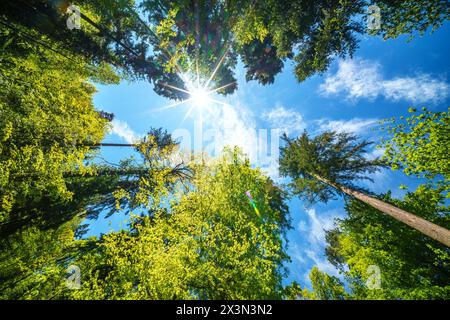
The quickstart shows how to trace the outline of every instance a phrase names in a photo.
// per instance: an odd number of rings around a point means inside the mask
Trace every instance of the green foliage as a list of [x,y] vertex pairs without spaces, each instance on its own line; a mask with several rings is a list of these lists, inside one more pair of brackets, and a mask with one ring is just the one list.
[[66,269],[70,264],[71,260],[78,254],[82,254],[89,246],[89,241],[75,241],[73,237],[75,229],[80,221],[76,220],[62,225],[54,230],[40,230],[36,227],[29,227],[17,232],[6,241],[1,243],[0,258],[0,299],[50,299],[63,297],[69,290],[66,286],[65,279],[67,278]]
[[431,183],[447,193],[448,198],[450,194],[450,160],[448,156],[448,151],[450,148],[450,109],[442,112],[434,112],[423,109],[422,113],[418,113],[416,109],[410,108],[411,116],[403,119],[397,120],[393,118],[385,121],[385,130],[389,133],[390,137],[383,140],[380,147],[386,148],[384,157],[390,164],[393,169],[402,169],[405,174],[429,179]]
[[[107,83],[117,82],[117,78],[107,66],[102,65],[94,69],[75,57],[70,60],[50,52],[40,50],[21,40],[8,30],[1,28],[0,36],[4,40],[9,39],[0,56],[0,138],[1,142],[0,147],[0,223],[12,231],[21,225],[39,217],[40,213],[35,211],[36,204],[42,201],[69,201],[73,194],[68,190],[63,177],[64,172],[76,169],[82,172],[89,170],[83,164],[90,147],[82,147],[100,142],[103,138],[108,124],[94,108],[92,100],[95,88],[88,80],[93,79]],[[17,54],[17,50],[24,48],[24,55]]]
[[[325,72],[334,58],[352,56],[358,45],[358,36],[367,33],[380,35],[386,38],[394,38],[402,34],[425,33],[430,27],[434,31],[450,17],[448,2],[444,0],[424,1],[415,0],[401,1],[379,0],[301,0],[297,1],[277,0],[256,1],[250,0],[227,1],[155,0],[145,0],[137,3],[133,0],[116,1],[112,0],[77,0],[52,3],[42,0],[10,1],[0,6],[0,12],[15,28],[20,27],[38,32],[58,44],[57,50],[84,56],[89,63],[107,62],[113,65],[130,79],[145,79],[153,83],[155,92],[171,99],[185,99],[187,94],[164,85],[169,84],[185,90],[184,73],[199,74],[207,80],[224,53],[225,58],[214,79],[216,88],[231,84],[218,92],[226,95],[236,90],[234,71],[239,56],[246,61],[247,80],[256,80],[263,84],[272,83],[274,78],[281,70],[285,59],[294,57],[296,78],[301,82],[311,76]],[[67,9],[70,4],[81,7],[82,29],[69,30],[66,26]],[[380,30],[367,30],[367,9],[370,4],[380,6],[382,21]],[[255,65],[257,60],[264,61],[265,67],[258,70]]]
[[293,193],[312,203],[319,201],[327,202],[340,192],[336,185],[345,186],[356,188],[353,184],[354,180],[366,179],[371,180],[364,174],[376,172],[384,164],[377,159],[373,160],[369,160],[365,158],[367,151],[366,147],[371,144],[366,141],[359,142],[355,136],[347,133],[325,132],[313,138],[309,137],[306,131],[296,139],[291,139],[286,136],[282,137],[286,144],[280,150],[280,173],[284,176],[289,176],[292,180],[289,185]]
[[[234,30],[241,45],[249,43],[254,40],[270,39],[277,50],[278,58],[290,58],[295,54],[295,73],[299,81],[303,81],[316,73],[321,73],[327,70],[333,56],[344,56],[351,55],[355,50],[357,46],[356,34],[363,33],[364,29],[361,22],[356,21],[355,16],[363,13],[364,1],[288,1],[271,0],[248,4],[240,20],[245,27],[239,29],[240,23]],[[252,18],[251,20],[259,23],[247,23],[249,14]],[[245,35],[254,34],[253,38]]]
[[[73,298],[82,299],[243,299],[280,298],[282,294],[281,279],[284,273],[282,264],[287,258],[284,248],[283,235],[288,226],[287,209],[280,190],[257,170],[251,169],[249,163],[239,153],[229,151],[228,155],[211,164],[195,164],[195,175],[191,182],[190,192],[183,192],[170,200],[170,205],[151,205],[152,216],[135,217],[132,230],[105,235],[99,243],[98,248],[75,263],[80,266],[83,276],[82,289],[73,291]],[[244,193],[250,189],[262,216],[256,215]]]
[[273,83],[275,79],[275,75],[281,72],[284,65],[282,60],[278,58],[276,47],[272,44],[269,38],[262,41],[256,40],[247,44],[242,47],[242,58],[245,68],[247,69],[246,74],[246,81],[256,80],[263,85]]
[[[279,58],[283,59],[294,55],[295,67],[295,75],[300,82],[305,81],[308,77],[325,72],[334,58],[352,56],[358,45],[358,36],[365,33],[382,35],[385,39],[397,37],[402,34],[409,34],[412,39],[417,30],[422,35],[430,28],[434,31],[450,18],[450,8],[446,0],[423,1],[419,0],[398,1],[382,0],[366,0],[306,1],[267,0],[265,1],[238,1],[242,11],[232,29],[240,46],[256,41],[261,41],[270,39],[277,52]],[[380,7],[381,19],[381,28],[377,30],[367,30],[367,8],[371,5],[376,5]]]
[[311,282],[313,291],[309,292],[305,289],[304,297],[313,300],[342,300],[347,299],[348,295],[345,291],[343,284],[337,277],[331,276],[327,274],[320,271],[317,267],[313,267],[309,275]]
[[286,300],[299,300],[303,298],[303,290],[299,284],[295,281],[294,281],[289,285],[285,286],[283,290],[283,299]]
[[375,32],[381,35],[386,39],[395,38],[403,34],[409,34],[411,40],[416,32],[423,36],[430,28],[432,32],[444,24],[443,23],[450,18],[450,7],[448,1],[444,0],[423,1],[411,0],[401,1],[379,0],[373,0],[372,2],[380,7],[381,11],[382,21],[381,29]]
[[[70,1],[66,0],[56,1],[36,0],[3,2],[0,7],[0,11],[12,28],[21,32],[17,35],[36,46],[41,46],[49,43],[55,51],[67,56],[77,55],[84,58],[85,62],[93,64],[106,63],[113,65],[125,75],[133,79],[146,79],[151,80],[155,74],[161,73],[161,67],[155,64],[151,55],[147,56],[149,48],[148,42],[149,38],[148,31],[142,23],[134,10],[134,0],[124,0],[120,1],[108,0],[78,0]],[[81,28],[70,30],[67,26],[67,21],[70,16],[66,11],[70,5],[79,6],[81,15]],[[31,32],[31,38],[25,35]],[[150,38],[154,43],[155,39]],[[39,45],[35,40],[40,41]],[[44,36],[43,40],[40,36]]]
[[116,200],[116,210],[125,209],[131,211],[141,207],[147,208],[157,206],[163,199],[190,179],[192,174],[192,169],[187,166],[184,162],[174,163],[172,157],[178,149],[178,144],[172,139],[171,135],[161,129],[152,129],[147,135],[137,146],[136,149],[142,157],[143,162],[135,164],[127,163],[125,167],[119,168],[102,168],[95,174],[100,175],[117,175],[127,179],[125,184],[118,183],[114,192],[114,196]]
[[[166,83],[185,89],[186,81],[181,74],[189,73],[208,78],[223,57],[212,84],[216,87],[232,84],[218,92],[226,95],[237,89],[233,72],[239,56],[244,63],[247,81],[256,80],[263,84],[272,83],[287,59],[294,58],[296,75],[299,81],[326,70],[335,56],[351,56],[357,47],[357,35],[364,32],[364,21],[358,18],[369,4],[378,4],[382,9],[382,29],[376,32],[386,38],[438,28],[449,16],[448,2],[442,1],[337,1],[159,1],[147,0],[140,3],[145,19],[140,18],[134,0],[81,0],[71,2],[82,9],[82,30],[69,30],[66,26],[68,1],[60,1],[58,6],[42,0],[5,2],[0,5],[0,274],[0,299],[266,299],[450,299],[450,250],[359,201],[351,200],[346,207],[349,215],[327,234],[327,256],[344,274],[348,293],[341,280],[313,268],[310,275],[312,292],[294,283],[284,289],[281,284],[287,259],[285,233],[290,225],[285,192],[258,170],[237,150],[227,150],[219,160],[207,161],[202,157],[194,164],[174,163],[172,157],[178,146],[164,130],[154,128],[136,147],[142,161],[123,160],[118,166],[90,163],[97,144],[103,139],[112,115],[95,111],[92,100],[95,88],[91,83],[119,83],[114,70],[131,79],[146,79],[153,82],[156,92],[172,99],[184,99],[187,95],[168,88]],[[424,185],[401,201],[384,194],[384,200],[442,226],[450,227],[448,208],[444,207],[441,191],[449,188],[448,138],[450,134],[448,112],[436,113],[425,111],[398,123],[393,119],[388,130],[393,137],[382,145],[386,148],[385,159],[394,167],[437,183],[437,189]],[[353,182],[377,170],[384,163],[364,158],[368,142],[357,142],[353,135],[327,132],[311,139],[306,132],[297,139],[284,138],[287,145],[282,148],[281,173],[293,179],[292,191],[310,201],[327,201],[340,192],[337,185],[355,188]],[[83,219],[97,219],[100,213],[114,214],[120,211],[131,214],[130,228],[87,240],[75,240],[86,231]],[[81,289],[70,291],[65,282],[69,264],[81,268]],[[368,266],[378,265],[382,273],[382,289],[370,290],[365,283],[369,276]],[[249,189],[260,213],[255,213],[245,194]]]
[[[0,269],[2,292],[1,298],[16,299],[67,299],[73,296],[65,282],[68,276],[65,271],[69,265],[76,265],[78,259],[89,252],[91,257],[98,254],[99,245],[96,240],[74,240],[74,235],[78,237],[86,231],[80,223],[85,218],[94,219],[102,212],[117,213],[116,203],[129,210],[159,205],[158,199],[167,194],[180,179],[184,179],[190,171],[180,165],[172,167],[165,162],[176,146],[170,135],[160,129],[152,129],[147,136],[137,147],[145,160],[143,164],[137,165],[125,160],[118,168],[102,165],[90,165],[88,171],[74,170],[63,174],[67,189],[73,194],[69,201],[43,199],[32,204],[28,203],[24,214],[33,214],[33,226],[28,222],[15,229],[2,229],[2,240],[0,244]],[[36,213],[42,215],[37,220]]]
[[[352,299],[448,299],[450,295],[450,250],[445,246],[428,238],[417,231],[385,215],[381,214],[371,207],[358,201],[352,200],[347,204],[346,209],[348,216],[338,222],[337,229],[329,231],[327,236],[328,246],[326,251],[329,260],[343,272],[349,287]],[[415,192],[407,194],[404,200],[395,200],[388,194],[384,196],[384,200],[408,211],[417,212],[421,217],[447,228],[450,227],[449,209],[443,205],[443,198],[433,190],[421,188]],[[379,266],[381,273],[381,288],[370,290],[365,283],[371,275],[369,265]]]
[[306,288],[302,289],[298,283],[294,281],[294,282],[284,288],[284,298],[288,300],[342,300],[347,299],[351,296],[346,291],[342,282],[339,278],[332,276],[320,271],[316,265],[311,270],[309,276],[312,287],[312,291]]
[[[147,0],[142,2],[141,6],[151,22],[154,23],[159,42],[155,47],[156,58],[165,68],[166,74],[155,80],[156,92],[169,98],[179,100],[188,98],[188,94],[165,86],[168,84],[186,90],[191,85],[197,86],[197,81],[204,86],[208,85],[208,89],[225,87],[217,92],[224,95],[234,92],[237,87],[233,72],[237,62],[236,53],[230,48],[232,44],[229,26],[231,15],[228,11],[226,3],[213,1],[202,1],[194,3],[190,1],[161,1]],[[215,69],[216,71],[214,77],[210,79]]]

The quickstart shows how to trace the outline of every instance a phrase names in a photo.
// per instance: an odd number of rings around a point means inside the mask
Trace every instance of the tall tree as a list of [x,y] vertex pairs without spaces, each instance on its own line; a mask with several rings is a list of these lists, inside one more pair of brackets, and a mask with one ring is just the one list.
[[75,169],[81,172],[89,171],[84,162],[91,149],[80,145],[99,143],[105,135],[109,122],[100,116],[93,106],[92,98],[96,88],[88,81],[92,80],[102,83],[117,83],[118,78],[107,65],[102,64],[94,68],[76,57],[70,60],[45,49],[32,45],[7,28],[0,27],[0,37],[3,42],[3,49],[0,54],[0,164],[0,223],[16,222],[34,216],[33,209],[38,202],[69,201],[73,194],[68,190],[62,173]]
[[344,195],[355,198],[412,227],[433,239],[438,241],[450,247],[450,231],[418,216],[379,199],[364,192],[352,183],[356,180],[369,178],[363,174],[376,172],[383,164],[378,159],[372,160],[365,159],[366,148],[370,143],[364,141],[358,142],[356,137],[347,133],[325,132],[311,139],[306,132],[296,139],[290,139],[284,134],[285,146],[281,148],[280,171],[282,175],[291,177],[293,180],[290,184],[293,193],[303,197],[312,202],[319,200],[325,202],[337,195]]
[[311,270],[309,276],[311,283],[312,289],[303,288],[295,281],[284,288],[284,298],[288,300],[342,300],[351,298],[351,296],[345,289],[343,282],[337,277],[328,275],[328,274],[320,271],[316,265]]
[[381,15],[381,22],[380,29],[375,29],[373,33],[381,35],[386,39],[395,38],[403,34],[408,34],[412,39],[416,34],[423,35],[430,30],[433,32],[443,25],[446,21],[450,19],[450,6],[447,0],[418,1],[418,0],[395,1],[387,0],[373,0],[372,4],[379,6]]
[[71,291],[66,284],[66,280],[69,276],[67,270],[74,258],[91,250],[92,240],[74,240],[74,233],[80,221],[80,219],[75,219],[53,229],[41,230],[35,226],[30,226],[17,232],[7,239],[0,242],[0,299],[51,299],[63,297],[63,293]]
[[[146,0],[140,5],[148,15],[148,20],[156,26],[156,33],[161,42],[156,46],[158,59],[165,67],[166,74],[164,78],[157,80],[157,92],[171,98],[186,99],[185,93],[167,86],[165,84],[178,87],[183,90],[188,90],[193,86],[206,86],[210,89],[222,88],[216,92],[224,95],[234,92],[237,86],[233,71],[237,62],[237,56],[232,47],[232,34],[228,24],[233,18],[227,2],[215,1],[184,0],[180,1],[162,1]],[[168,81],[172,78],[179,81]]]
[[[341,271],[345,278],[351,299],[450,299],[450,249],[437,242],[430,242],[427,237],[403,224],[384,215],[377,214],[377,210],[359,201],[351,200],[346,205],[347,217],[338,220],[336,228],[329,231],[326,236],[328,244],[326,251],[329,261]],[[421,187],[417,191],[408,193],[403,200],[395,200],[388,194],[384,195],[383,199],[393,203],[402,209],[419,213],[423,218],[450,228],[449,208],[444,205],[444,198],[435,190],[428,188]],[[377,286],[372,286],[377,282],[370,282],[375,277],[379,277]]]
[[[28,201],[21,206],[13,206],[14,217],[0,224],[0,234],[5,237],[24,227],[32,224],[43,229],[56,228],[62,224],[77,218],[97,219],[102,212],[107,218],[116,212],[119,208],[126,213],[136,209],[143,204],[133,200],[136,196],[145,197],[150,201],[153,195],[163,190],[173,191],[179,183],[186,183],[192,173],[185,163],[181,161],[175,162],[172,157],[178,145],[167,132],[161,129],[151,129],[146,137],[133,146],[141,156],[141,160],[122,160],[119,165],[91,163],[89,158],[85,163],[86,170],[81,170],[77,167],[68,168],[62,173],[63,185],[72,196],[68,199],[53,198],[46,196],[38,197],[32,202]],[[27,180],[40,179],[40,174],[35,172],[26,174]],[[116,193],[122,195],[120,199],[115,198]]]
[[[330,0],[307,1],[268,0],[260,1],[251,0],[227,1],[183,0],[174,1],[160,0],[146,0],[137,5],[134,0],[117,1],[113,0],[81,0],[67,1],[31,0],[5,1],[0,6],[0,13],[4,19],[0,23],[8,26],[17,32],[32,31],[51,39],[57,51],[71,52],[85,57],[91,63],[106,62],[112,64],[131,78],[145,79],[154,84],[154,90],[159,94],[172,99],[186,99],[186,73],[200,73],[206,80],[222,59],[214,80],[220,94],[232,93],[237,88],[234,75],[238,55],[244,60],[247,71],[247,80],[256,80],[263,84],[271,83],[282,67],[284,59],[293,58],[296,63],[295,74],[300,82],[315,74],[325,72],[335,56],[343,57],[352,56],[358,45],[358,36],[365,33],[378,34],[386,38],[394,38],[401,34],[425,33],[429,28],[436,29],[449,19],[450,13],[447,1],[437,0],[424,2],[419,0],[398,1],[378,0]],[[66,10],[70,4],[80,6],[83,28],[70,30],[66,26],[69,15]],[[380,10],[380,28],[368,31],[367,24],[370,13],[367,8],[375,4]],[[173,90],[174,86],[182,90]],[[263,65],[258,67],[256,61]]]
[[312,291],[304,290],[303,297],[313,300],[343,300],[348,297],[343,284],[341,280],[334,276],[331,276],[327,274],[322,272],[315,266],[310,272],[309,277],[311,281],[312,287]]
[[190,170],[181,164],[171,164],[167,162],[177,145],[168,133],[160,129],[152,129],[147,137],[135,145],[144,159],[141,164],[130,160],[122,162],[119,166],[91,164],[87,172],[74,169],[63,174],[65,186],[72,195],[70,199],[65,201],[43,197],[21,207],[13,206],[13,213],[23,219],[0,224],[0,286],[2,293],[0,297],[6,299],[63,299],[72,297],[65,281],[68,277],[66,271],[69,266],[74,264],[79,257],[86,254],[99,255],[97,238],[76,240],[88,231],[85,219],[95,219],[102,213],[108,216],[119,212],[139,212],[146,216],[154,216],[154,212],[147,208],[156,206],[157,198],[167,196],[174,192],[177,183],[184,182],[190,174]]
[[[120,1],[98,0],[53,1],[45,0],[17,1],[1,2],[0,11],[2,15],[2,24],[25,35],[28,39],[38,44],[47,43],[47,39],[51,40],[49,44],[55,50],[66,55],[76,55],[86,58],[87,62],[94,64],[102,62],[112,64],[132,78],[150,79],[162,71],[148,54],[149,42],[156,39],[150,38],[145,27],[140,22],[135,13],[133,0]],[[68,8],[73,5],[78,6],[81,24],[80,28],[68,28],[67,23],[72,14],[68,13]]]
[[[237,23],[232,27],[238,44],[248,44],[255,40],[263,42],[269,38],[277,50],[278,57],[282,59],[293,56],[296,64],[294,73],[300,82],[315,74],[325,72],[330,64],[334,57],[351,57],[357,48],[360,36],[366,33],[380,35],[387,39],[396,37],[402,34],[409,34],[412,38],[417,30],[421,35],[431,28],[434,31],[450,18],[450,12],[448,1],[444,0],[423,1],[419,0],[396,1],[386,0],[336,0],[332,1],[324,0],[313,1],[303,0],[298,1],[276,0],[250,1],[235,1],[240,7]],[[379,28],[368,29],[368,22],[373,12],[368,10],[370,6],[377,6],[380,14]]]
[[410,108],[411,117],[392,118],[384,121],[384,128],[389,136],[382,140],[380,147],[385,149],[384,158],[390,165],[394,169],[400,169],[406,174],[428,179],[432,185],[447,193],[447,197],[450,197],[450,159],[448,156],[448,150],[450,150],[450,110],[439,112],[433,112],[423,108],[422,112],[418,113],[416,109]]
[[[238,152],[229,151],[221,159],[209,164],[200,162],[195,165],[195,175],[185,193],[182,188],[166,200],[162,198],[151,203],[140,197],[152,214],[144,217],[136,217],[131,230],[105,235],[98,245],[98,249],[74,262],[83,270],[83,280],[81,290],[73,290],[73,298],[90,299],[243,299],[280,298],[282,293],[281,279],[284,272],[283,262],[287,259],[285,251],[284,233],[289,225],[287,207],[284,201],[284,193],[258,170],[251,168],[249,162]],[[249,189],[259,209],[258,215],[249,203],[246,193]]]

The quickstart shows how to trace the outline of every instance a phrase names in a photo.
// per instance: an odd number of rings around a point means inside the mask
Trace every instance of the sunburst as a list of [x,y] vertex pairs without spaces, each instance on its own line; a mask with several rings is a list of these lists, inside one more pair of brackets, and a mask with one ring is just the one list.
[[228,48],[216,65],[209,78],[205,81],[201,79],[197,66],[195,74],[189,73],[180,73],[180,76],[184,83],[186,90],[166,83],[161,84],[164,86],[188,94],[189,98],[186,99],[161,108],[159,110],[169,109],[179,107],[186,103],[190,103],[190,106],[185,115],[183,121],[191,114],[194,109],[200,112],[200,120],[202,119],[203,111],[211,112],[211,105],[216,104],[223,104],[223,102],[214,99],[213,96],[217,92],[235,84],[235,81],[216,88],[211,88],[210,86],[214,79],[219,69],[223,63],[228,52]]

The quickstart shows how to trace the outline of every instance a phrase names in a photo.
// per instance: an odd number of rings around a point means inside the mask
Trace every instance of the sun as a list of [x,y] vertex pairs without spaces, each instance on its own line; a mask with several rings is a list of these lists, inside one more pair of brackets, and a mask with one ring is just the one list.
[[210,101],[210,97],[209,96],[210,92],[204,88],[200,87],[199,88],[195,88],[190,91],[189,92],[192,103],[197,107],[198,107],[202,108],[207,106]]
[[200,78],[198,67],[195,74],[190,72],[186,73],[180,71],[181,68],[178,68],[178,73],[184,84],[184,88],[180,88],[166,83],[160,83],[164,86],[186,94],[190,97],[182,101],[178,101],[170,105],[162,107],[158,110],[162,110],[174,108],[186,103],[190,103],[190,107],[187,111],[183,119],[183,122],[191,113],[195,109],[200,112],[200,116],[201,118],[204,111],[210,112],[212,111],[211,104],[227,105],[224,102],[213,99],[214,94],[228,87],[236,84],[235,81],[229,83],[213,89],[209,86],[213,83],[216,74],[223,62],[228,52],[228,48],[216,65],[210,76],[206,81]]

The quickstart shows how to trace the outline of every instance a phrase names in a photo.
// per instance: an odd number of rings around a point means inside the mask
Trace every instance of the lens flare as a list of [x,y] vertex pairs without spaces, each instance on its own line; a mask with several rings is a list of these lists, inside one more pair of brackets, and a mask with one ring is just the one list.
[[190,96],[192,100],[192,103],[198,107],[206,107],[208,104],[210,100],[209,95],[210,92],[202,88],[196,88],[191,91],[190,92]]
[[186,73],[180,72],[178,73],[184,84],[184,88],[181,88],[165,83],[160,84],[171,89],[188,94],[189,98],[186,99],[161,108],[159,110],[171,109],[190,102],[191,106],[187,111],[183,120],[184,121],[194,109],[198,110],[200,113],[200,119],[202,119],[202,114],[204,111],[208,112],[212,111],[211,105],[216,104],[224,105],[222,101],[215,100],[212,96],[221,90],[231,86],[236,85],[235,81],[216,88],[211,88],[210,86],[213,81],[219,69],[223,63],[228,52],[229,48],[228,48],[218,62],[208,79],[204,81],[200,77],[199,71],[197,66],[195,74],[191,72]]
[[258,210],[254,201],[251,195],[250,190],[246,191],[246,194],[249,199],[250,203],[254,209],[257,215],[259,216],[260,214],[259,210]]

